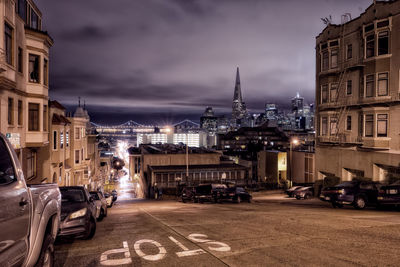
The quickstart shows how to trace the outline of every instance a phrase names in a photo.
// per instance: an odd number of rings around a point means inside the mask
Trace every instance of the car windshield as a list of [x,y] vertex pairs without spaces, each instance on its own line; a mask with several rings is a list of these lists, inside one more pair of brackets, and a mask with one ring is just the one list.
[[336,185],[336,187],[353,187],[358,183],[355,181],[352,181],[348,182],[344,182],[340,184]]
[[93,198],[95,200],[100,200],[99,196],[98,196],[97,192],[90,192],[90,194]]
[[238,192],[245,192],[245,190],[241,187],[237,187],[236,190]]
[[82,190],[78,189],[61,189],[62,201],[63,202],[80,203],[85,201],[84,193]]

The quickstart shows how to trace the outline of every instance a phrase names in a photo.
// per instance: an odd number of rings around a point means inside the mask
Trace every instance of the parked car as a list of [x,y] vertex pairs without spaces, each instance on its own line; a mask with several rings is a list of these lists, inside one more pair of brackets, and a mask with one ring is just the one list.
[[114,188],[114,191],[113,189],[111,193],[112,197],[112,201],[115,202],[117,200],[117,196],[118,196],[117,192]]
[[303,187],[301,186],[294,186],[290,188],[285,191],[285,192],[289,197],[293,197],[294,192],[299,189]]
[[13,148],[4,135],[0,133],[0,266],[53,266],[54,254],[54,241],[56,237],[60,222],[61,202],[61,196],[57,184],[27,185],[23,174],[21,165]]
[[378,205],[391,206],[400,206],[400,180],[396,182],[386,186],[382,186],[378,192],[378,198],[377,196]]
[[81,237],[84,239],[91,239],[95,235],[96,229],[96,206],[93,199],[85,187],[81,186],[69,186],[67,187],[60,187],[62,199],[61,212],[61,224],[59,234],[59,236],[66,236]]
[[207,201],[217,203],[215,202],[219,202],[228,197],[226,189],[228,187],[224,184],[201,184],[195,187],[195,192],[194,201],[197,202],[202,203]]
[[252,198],[251,194],[249,193],[242,187],[232,186],[234,187],[229,187],[226,189],[227,195],[225,198],[231,200],[235,202],[240,203],[243,201],[251,202]]
[[195,197],[195,187],[189,186],[191,187],[187,186],[189,187],[184,187],[181,194],[181,199],[183,203],[188,202],[188,201],[193,202]]
[[104,193],[104,197],[106,200],[107,206],[108,208],[112,207],[113,203],[113,196],[109,193]]
[[345,182],[336,186],[323,189],[320,196],[320,200],[331,202],[333,207],[341,207],[344,205],[353,205],[357,209],[363,209],[367,206],[377,205],[377,199],[378,191],[380,184],[376,182],[368,181],[351,181],[349,182]]
[[96,206],[96,218],[99,222],[100,221],[105,217],[107,216],[107,202],[101,192],[91,191],[90,194],[93,198],[94,202]]
[[302,187],[294,191],[294,192],[293,196],[297,199],[308,199],[313,197],[314,195],[314,187],[310,186],[311,187]]

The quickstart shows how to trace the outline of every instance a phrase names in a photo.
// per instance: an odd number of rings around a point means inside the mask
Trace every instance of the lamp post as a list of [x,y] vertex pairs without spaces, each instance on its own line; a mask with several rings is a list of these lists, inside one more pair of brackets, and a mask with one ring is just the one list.
[[292,159],[293,147],[294,146],[296,146],[299,142],[300,141],[296,138],[294,138],[290,140],[290,158],[289,156],[290,164],[290,173],[289,188],[292,187],[293,179]]
[[188,180],[189,168],[189,164],[188,149],[188,133],[186,133],[186,177],[185,181],[187,185],[188,184]]

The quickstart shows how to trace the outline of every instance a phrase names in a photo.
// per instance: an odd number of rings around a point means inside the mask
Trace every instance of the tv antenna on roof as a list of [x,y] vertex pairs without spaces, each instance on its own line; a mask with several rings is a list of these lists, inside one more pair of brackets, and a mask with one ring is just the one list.
[[350,21],[351,21],[351,15],[350,13],[346,13],[342,15],[341,18],[341,24],[344,24]]
[[329,17],[321,18],[322,22],[326,25],[328,25],[332,24],[332,17],[330,14]]

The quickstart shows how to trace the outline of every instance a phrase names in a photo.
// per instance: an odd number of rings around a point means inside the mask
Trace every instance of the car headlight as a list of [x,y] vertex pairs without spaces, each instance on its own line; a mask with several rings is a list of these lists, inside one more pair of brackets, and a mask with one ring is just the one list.
[[74,211],[71,215],[70,213],[69,219],[73,219],[81,217],[85,215],[86,215],[87,209],[88,208],[84,208],[79,210],[75,212]]

